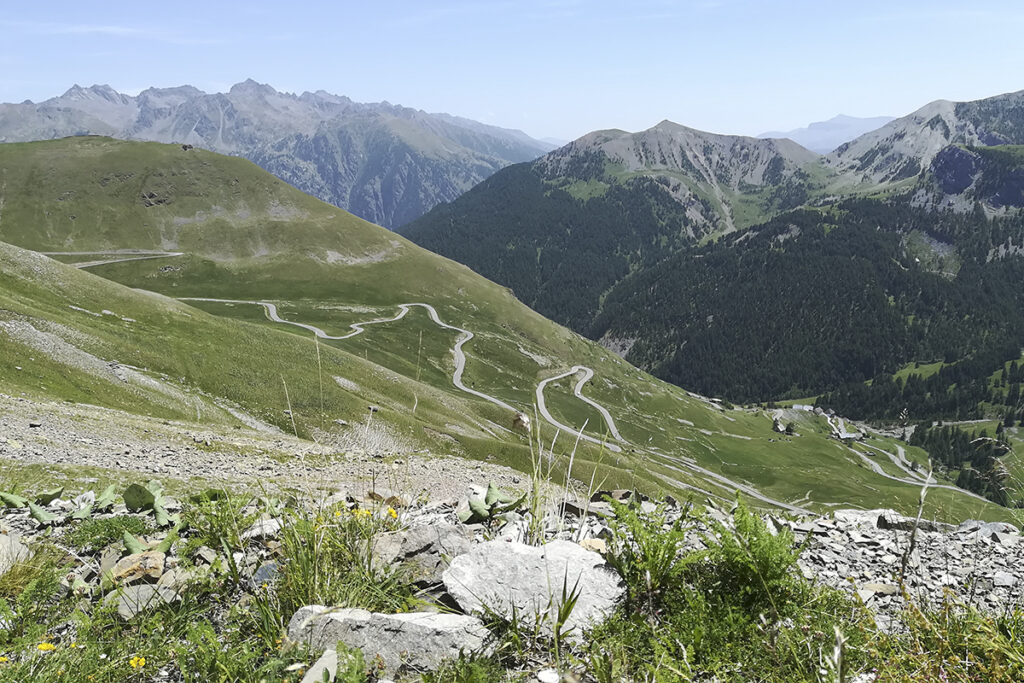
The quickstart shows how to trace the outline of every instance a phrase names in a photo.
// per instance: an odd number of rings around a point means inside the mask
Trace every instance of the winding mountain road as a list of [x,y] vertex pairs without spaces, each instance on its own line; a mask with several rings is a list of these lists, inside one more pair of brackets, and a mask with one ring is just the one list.
[[[331,335],[314,325],[286,320],[279,315],[276,304],[264,301],[193,297],[182,297],[181,301],[187,301],[255,305],[263,307],[268,318],[274,322],[291,325],[310,331],[319,338],[327,340],[344,340],[362,334],[367,326],[398,321],[404,318],[413,307],[424,308],[435,325],[460,333],[459,337],[452,349],[455,361],[452,383],[459,390],[487,401],[513,413],[519,410],[495,397],[466,386],[462,380],[467,358],[463,346],[476,336],[471,331],[443,322],[432,305],[419,302],[399,304],[397,314],[388,318],[381,318],[349,324],[351,332],[343,335]],[[604,407],[582,395],[583,386],[594,376],[594,371],[587,366],[576,365],[567,371],[540,381],[535,391],[538,413],[551,425],[568,433],[577,434],[579,439],[600,445],[615,453],[622,452],[622,446],[584,434],[581,429],[574,429],[560,422],[551,415],[546,405],[544,390],[552,382],[583,372],[573,388],[573,395],[600,413],[613,439],[624,445],[629,445],[619,432],[612,416]],[[768,504],[800,514],[811,514],[809,509],[774,499],[763,494],[752,486],[734,481],[718,473],[683,459],[673,460],[670,464],[665,456],[658,454],[658,459],[664,466],[682,473],[689,472],[699,474],[725,488],[735,490]],[[898,478],[888,474],[861,452],[852,449],[879,475],[906,484],[921,485],[926,483],[919,480]],[[979,496],[955,487],[927,482],[930,487],[951,489],[984,500]],[[674,482],[683,487],[706,493],[703,489],[678,482]]]
[[938,484],[937,480],[933,477],[910,469],[909,463],[906,459],[905,451],[901,446],[897,446],[898,455],[862,441],[861,445],[886,455],[894,465],[909,476],[918,479],[923,483],[927,480],[928,484]]
[[[252,300],[236,300],[196,297],[182,297],[181,301],[193,301],[255,305],[262,306],[270,320],[299,327],[305,329],[326,340],[342,340],[351,338],[364,332],[366,326],[402,320],[412,307],[420,307],[426,310],[432,321],[440,327],[461,333],[453,349],[455,367],[452,377],[452,384],[461,391],[483,399],[513,413],[520,412],[517,408],[495,397],[466,386],[462,379],[467,359],[463,346],[476,336],[471,331],[443,322],[432,305],[419,302],[398,304],[399,312],[394,316],[349,324],[351,332],[343,335],[331,335],[314,325],[286,320],[280,316],[275,303]],[[615,439],[624,443],[611,415],[604,407],[582,395],[582,386],[594,376],[594,371],[588,367],[577,365],[567,372],[544,380],[539,383],[536,391],[538,410],[545,420],[557,428],[566,432],[578,434],[580,439],[606,447],[613,452],[621,452],[621,447],[587,435],[556,420],[547,409],[543,394],[545,386],[550,382],[583,371],[584,375],[574,387],[574,395],[600,412]]]
[[[582,386],[594,376],[594,371],[586,366],[576,365],[564,373],[542,380],[537,386],[535,392],[538,410],[547,421],[559,428],[571,433],[578,431],[560,423],[551,416],[547,409],[544,394],[544,390],[548,383],[583,372],[583,376],[576,384],[573,389],[573,393],[577,398],[598,410],[605,422],[613,438],[622,443],[626,443],[617,428],[611,415],[604,407],[592,400],[582,395]],[[612,444],[600,442],[585,435],[581,438],[597,443],[602,443],[611,450],[621,451]]]
[[924,487],[936,489],[945,489],[957,492],[974,498],[984,502],[992,502],[982,496],[956,486],[952,485],[934,483],[935,479],[933,478],[928,481],[924,481],[916,478],[903,478],[892,475],[885,472],[878,463],[871,460],[866,454],[851,447],[848,447],[850,451],[858,455],[865,464],[873,471],[877,474],[885,478],[901,483],[920,487]]

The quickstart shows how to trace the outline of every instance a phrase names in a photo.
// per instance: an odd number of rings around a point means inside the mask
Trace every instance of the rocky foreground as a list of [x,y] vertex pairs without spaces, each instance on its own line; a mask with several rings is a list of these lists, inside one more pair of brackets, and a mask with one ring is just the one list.
[[[311,667],[302,674],[306,683],[333,677],[347,655],[338,653],[337,643],[360,650],[380,678],[402,678],[432,670],[463,652],[487,652],[493,643],[482,615],[532,623],[539,633],[573,642],[612,613],[626,586],[605,560],[618,529],[611,500],[629,503],[640,513],[661,515],[666,527],[682,517],[688,526],[684,550],[703,550],[733,519],[715,507],[696,514],[672,501],[657,504],[629,491],[601,492],[590,501],[549,501],[544,515],[532,515],[524,499],[513,500],[494,487],[471,487],[469,498],[414,503],[400,495],[381,491],[354,495],[339,491],[311,506],[319,513],[381,519],[386,522],[367,545],[369,561],[381,574],[399,575],[418,589],[418,611],[391,614],[325,605],[308,605],[286,616],[288,640],[309,647]],[[110,495],[48,496],[26,499],[0,494],[7,507],[0,512],[0,577],[28,560],[40,542],[51,541],[74,557],[60,587],[98,609],[105,606],[126,623],[165,603],[181,601],[197,583],[231,572],[239,576],[239,605],[273,590],[282,573],[284,537],[292,518],[270,503],[254,499],[237,511],[239,519],[251,520],[239,534],[239,550],[232,552],[191,542],[188,528],[180,519],[182,505],[155,486],[137,486],[114,502]],[[1020,604],[1024,581],[1024,542],[1013,524],[966,521],[958,526],[905,517],[888,510],[841,510],[822,518],[764,518],[772,535],[788,529],[804,548],[796,569],[806,578],[855,594],[873,613],[880,630],[896,630],[907,599],[922,606],[950,599],[996,614]],[[156,528],[141,537],[128,534],[101,547],[74,547],[77,519],[112,520],[134,516],[157,521]],[[540,681],[559,681],[554,669],[530,671]],[[75,639],[73,623],[67,623],[53,636]],[[558,610],[570,595],[577,599],[568,616]],[[150,680],[178,680],[163,669]]]

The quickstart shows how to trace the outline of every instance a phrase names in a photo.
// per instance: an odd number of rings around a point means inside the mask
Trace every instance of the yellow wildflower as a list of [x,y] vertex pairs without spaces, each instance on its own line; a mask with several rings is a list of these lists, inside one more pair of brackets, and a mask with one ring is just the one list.
[[391,518],[397,520],[398,515],[395,509],[391,507],[388,507],[388,513]]
[[146,660],[144,657],[134,656],[129,662],[130,666],[134,669],[139,669],[143,668],[146,664]]
[[37,645],[37,649],[40,651],[45,652],[51,651],[56,649],[56,646],[48,642],[44,642]]
[[0,663],[5,663],[9,661],[8,657],[4,656],[0,656]]

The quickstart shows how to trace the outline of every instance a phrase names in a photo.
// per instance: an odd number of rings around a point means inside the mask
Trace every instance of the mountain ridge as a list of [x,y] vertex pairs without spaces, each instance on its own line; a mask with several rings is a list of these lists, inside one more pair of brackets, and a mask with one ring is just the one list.
[[893,185],[910,179],[921,173],[944,148],[954,144],[989,146],[1011,144],[1024,144],[1024,90],[971,101],[935,100],[914,111],[839,147],[823,158],[824,165],[842,175],[850,185]]
[[417,217],[438,202],[451,200],[490,174],[511,163],[529,160],[550,149],[551,145],[532,139],[521,131],[505,129],[446,114],[434,114],[390,103],[361,103],[320,90],[295,95],[249,79],[231,87],[227,93],[206,93],[190,85],[144,89],[136,97],[119,93],[108,85],[73,86],[61,95],[38,103],[0,104],[0,142],[17,142],[90,134],[157,142],[189,144],[217,152],[247,157],[305,191],[378,224],[391,228]]

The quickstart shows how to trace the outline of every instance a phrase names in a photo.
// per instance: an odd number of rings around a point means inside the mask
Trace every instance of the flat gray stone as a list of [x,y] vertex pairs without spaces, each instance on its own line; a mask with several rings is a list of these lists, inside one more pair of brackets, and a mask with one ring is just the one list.
[[564,591],[569,594],[578,589],[579,596],[574,609],[563,626],[570,640],[581,640],[583,630],[597,625],[612,612],[625,590],[624,585],[617,573],[609,567],[600,555],[569,541],[558,540],[539,547],[496,540],[477,545],[470,552],[456,558],[443,575],[445,588],[466,613],[483,612],[485,607],[507,618],[511,618],[514,610],[529,620],[533,615],[548,615],[542,627],[550,633]]
[[922,531],[948,533],[958,529],[953,525],[923,518],[918,521],[915,517],[908,517],[888,510],[886,513],[879,516],[877,525],[879,529],[884,529],[904,531],[912,531],[915,527],[915,522],[918,531]]
[[1007,572],[996,572],[993,577],[993,583],[995,587],[1012,587],[1016,582],[1016,578],[1014,575]]
[[4,575],[18,564],[27,561],[30,557],[30,551],[18,538],[7,534],[4,534],[0,536],[0,576]]
[[434,670],[446,659],[457,659],[460,652],[471,653],[484,651],[489,633],[480,620],[466,615],[417,612],[390,615],[370,612],[360,609],[307,606],[298,610],[289,622],[287,634],[291,641],[305,643],[314,651],[334,649],[339,641],[348,647],[361,649],[366,662],[380,661],[384,663],[386,673],[392,675],[408,671],[415,672]]
[[282,527],[282,523],[280,519],[276,518],[258,520],[246,531],[241,534],[240,538],[242,541],[255,540],[274,538],[278,535]]
[[104,599],[104,605],[116,604],[119,616],[126,621],[151,608],[178,600],[178,594],[171,589],[150,584],[141,584],[125,586],[108,594]]
[[452,559],[471,550],[473,533],[463,525],[438,525],[413,527],[403,531],[379,535],[374,539],[373,552],[375,563],[385,566],[395,564],[400,564],[406,580],[422,585],[434,585],[442,583],[442,574],[448,567]]
[[834,510],[833,517],[836,522],[846,526],[877,528],[880,517],[890,515],[898,515],[895,510],[889,509],[857,510],[853,509]]
[[300,683],[323,683],[325,671],[328,675],[328,681],[334,681],[337,675],[338,661],[338,652],[334,649],[326,649],[319,659],[307,670]]

